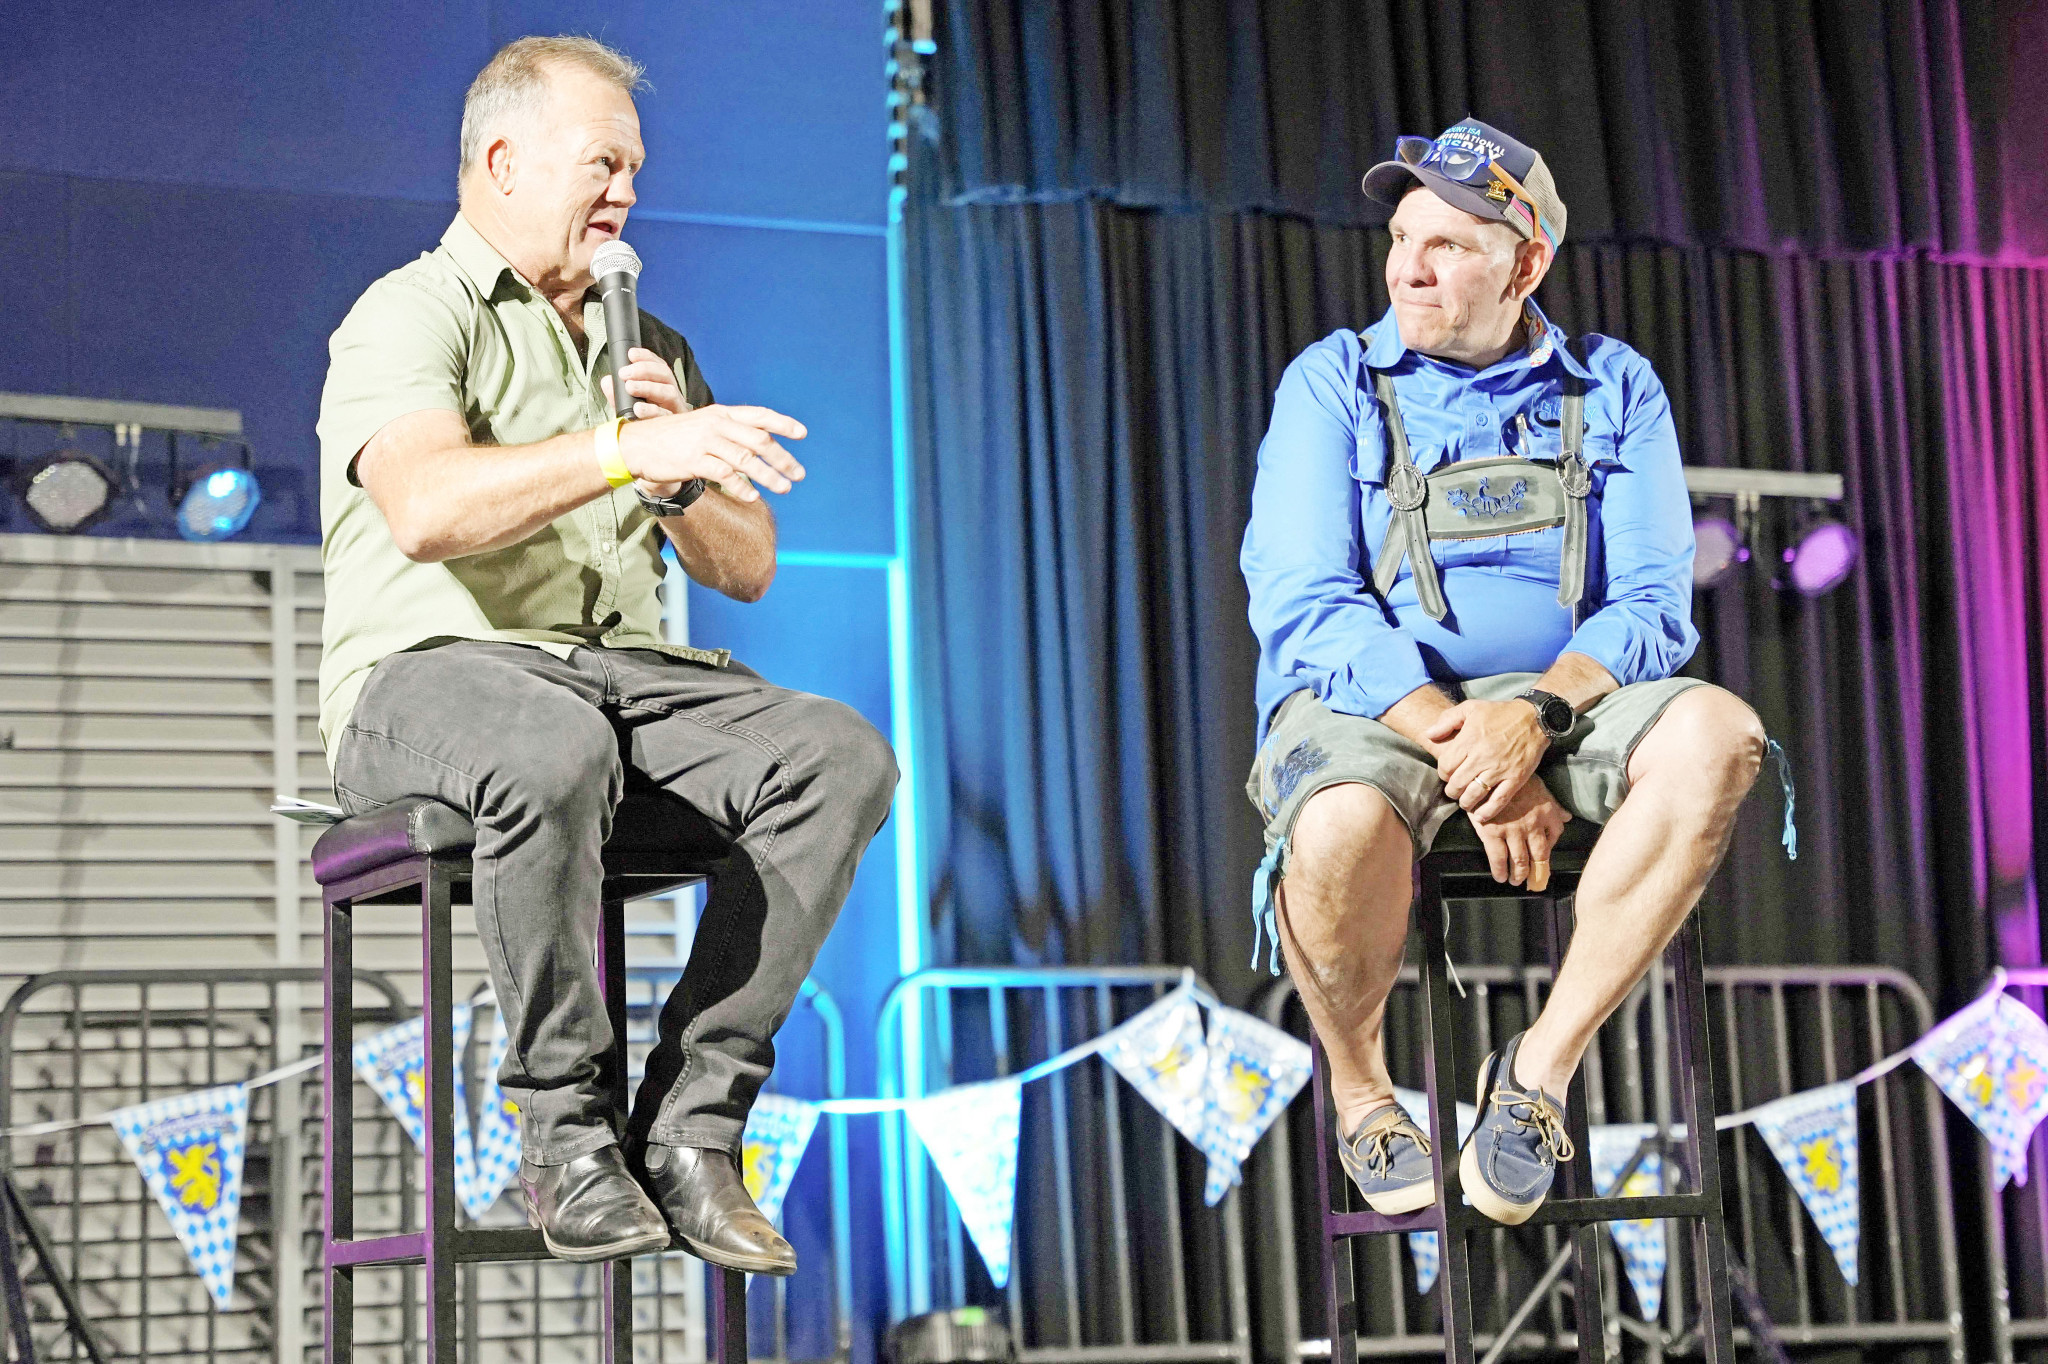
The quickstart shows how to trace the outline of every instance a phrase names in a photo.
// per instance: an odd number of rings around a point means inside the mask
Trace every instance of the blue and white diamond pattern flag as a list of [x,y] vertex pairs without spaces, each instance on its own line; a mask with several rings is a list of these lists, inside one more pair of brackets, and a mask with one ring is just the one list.
[[1856,1086],[1851,1080],[1784,1097],[1753,1111],[1752,1122],[1769,1146],[1833,1252],[1848,1284],[1857,1285],[1860,1212]]
[[[1437,1233],[1433,1231],[1409,1232],[1407,1237],[1413,1264],[1418,1295],[1426,1296],[1433,1286],[1439,1272],[1440,1246]],[[1426,1132],[1430,1131],[1427,1092],[1396,1086],[1396,1099],[1414,1122]],[[1477,1107],[1460,1101],[1457,1105],[1457,1127],[1461,1145],[1476,1123]]]
[[783,1202],[820,1117],[817,1105],[771,1093],[758,1094],[743,1134],[741,1168],[746,1189],[765,1218],[778,1223]]
[[[1643,1141],[1656,1133],[1654,1124],[1612,1124],[1593,1127],[1589,1133],[1594,1186],[1602,1196],[1639,1197],[1662,1193],[1661,1156],[1654,1150],[1648,1151],[1620,1190],[1615,1188],[1618,1175]],[[1668,1244],[1663,1220],[1645,1218],[1607,1223],[1637,1301],[1640,1317],[1655,1322],[1661,1310],[1662,1293],[1668,1262]]]
[[2001,1187],[2008,1178],[2024,1186],[2027,1176],[2027,1151],[2036,1128],[2048,1113],[2048,1026],[2026,1005],[2009,995],[1999,994],[1997,1005],[1999,1044],[1996,1049],[1998,1087],[2010,1117],[2012,1139],[1997,1148],[1996,1176]]
[[1995,1184],[2001,1189],[2010,1179],[2026,1180],[2026,1146],[2048,1100],[2048,1084],[2044,1086],[2040,1020],[2007,995],[1986,995],[1945,1020],[1910,1048],[1913,1059],[1983,1133],[1993,1150]]
[[495,1023],[483,1080],[474,1139],[474,1176],[461,1200],[472,1219],[479,1219],[490,1209],[515,1176],[521,1153],[518,1107],[501,1090],[497,1076],[509,1050],[509,1036],[502,1011],[494,1010]]
[[1310,1047],[1285,1032],[1243,1012],[1222,1005],[1211,1008],[1207,1037],[1207,1100],[1202,1135],[1195,1142],[1209,1160],[1204,1202],[1214,1207],[1240,1179],[1241,1162],[1310,1076]]
[[[424,1102],[425,1094],[424,1018],[416,1017],[355,1043],[352,1055],[357,1072],[384,1101],[419,1148],[425,1150]],[[466,1001],[452,1006],[453,1049],[457,1062],[454,1068],[453,1142],[455,1165],[455,1185],[459,1198],[467,1204],[466,1193],[476,1186],[475,1156],[470,1127],[464,1068],[460,1063],[472,1025],[472,1010]]]
[[928,1098],[909,1101],[905,1113],[938,1169],[997,1289],[1005,1288],[1009,1282],[1021,1108],[1021,1083],[1014,1078],[956,1087]]
[[1102,1045],[1101,1056],[1121,1075],[1176,1129],[1193,1142],[1200,1142],[1206,1116],[1208,1076],[1207,1051],[1200,1010],[1190,991],[1180,990],[1163,997],[1109,1034]]
[[238,1083],[115,1111],[107,1117],[158,1201],[217,1307],[225,1311],[232,1297],[248,1110],[247,1089]]

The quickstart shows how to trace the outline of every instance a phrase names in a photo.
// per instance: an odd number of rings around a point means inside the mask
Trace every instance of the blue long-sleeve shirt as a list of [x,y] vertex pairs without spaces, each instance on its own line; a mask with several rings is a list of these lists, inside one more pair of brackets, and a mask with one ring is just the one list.
[[[1250,620],[1261,647],[1256,693],[1261,741],[1279,703],[1304,688],[1334,711],[1374,718],[1429,681],[1457,681],[1508,672],[1543,672],[1566,650],[1593,657],[1623,685],[1671,676],[1691,657],[1699,638],[1691,623],[1692,516],[1668,400],[1648,360],[1618,339],[1588,334],[1584,366],[1566,348],[1564,334],[1529,303],[1531,346],[1480,372],[1407,350],[1391,310],[1368,334],[1339,331],[1309,347],[1286,369],[1263,442],[1241,562],[1250,592]],[[1415,461],[1425,475],[1443,462],[1514,454],[1554,461],[1560,452],[1562,377],[1567,368],[1586,382],[1584,454],[1593,475],[1587,585],[1578,623],[1556,600],[1563,528],[1489,538],[1430,542],[1451,612],[1439,623],[1421,610],[1406,560],[1384,601],[1371,586],[1372,566],[1393,514],[1384,488],[1391,454],[1366,367],[1391,372]]]

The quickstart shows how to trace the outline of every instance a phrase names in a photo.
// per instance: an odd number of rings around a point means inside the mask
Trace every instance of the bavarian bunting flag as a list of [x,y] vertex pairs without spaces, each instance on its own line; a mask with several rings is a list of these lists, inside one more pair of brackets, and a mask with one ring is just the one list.
[[[381,1098],[424,1154],[425,1148],[424,1104],[425,1096],[424,1018],[416,1017],[357,1042],[352,1050],[355,1069]],[[469,1116],[464,1068],[461,1063],[472,1025],[472,1008],[465,1002],[453,1005],[452,1020],[455,1054],[453,1132],[455,1183],[458,1199],[468,1205],[475,1194],[476,1171]]]
[[938,1169],[997,1289],[1005,1288],[1009,1282],[1021,1105],[1021,1083],[1013,1078],[956,1087],[928,1098],[909,1101],[904,1113]]
[[1846,1081],[1779,1099],[1755,1111],[1752,1124],[1763,1137],[1818,1226],[1850,1286],[1857,1284],[1860,1219],[1856,1093],[1854,1081]]
[[814,1104],[771,1093],[758,1094],[743,1133],[741,1166],[746,1190],[764,1217],[777,1224],[785,1197],[819,1120],[821,1110]]
[[502,1012],[494,1010],[493,1035],[483,1079],[474,1140],[474,1175],[461,1198],[471,1218],[479,1219],[491,1208],[516,1174],[521,1152],[518,1108],[499,1087],[498,1075],[509,1050],[509,1038]]
[[248,1090],[238,1083],[115,1111],[107,1119],[136,1163],[217,1307],[225,1311],[232,1297],[248,1110]]
[[1207,1038],[1207,1095],[1202,1135],[1196,1142],[1209,1161],[1204,1202],[1214,1207],[1241,1178],[1240,1163],[1310,1076],[1310,1048],[1292,1036],[1248,1014],[1223,1006],[1211,1008]]
[[1207,1109],[1208,1059],[1200,1009],[1191,994],[1183,990],[1166,995],[1113,1031],[1104,1041],[1100,1055],[1176,1129],[1192,1142],[1200,1142]]

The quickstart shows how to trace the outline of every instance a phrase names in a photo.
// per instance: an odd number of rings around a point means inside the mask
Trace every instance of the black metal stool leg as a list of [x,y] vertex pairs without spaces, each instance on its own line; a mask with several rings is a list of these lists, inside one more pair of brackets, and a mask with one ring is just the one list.
[[1438,1201],[1445,1227],[1439,1239],[1439,1290],[1446,1364],[1473,1364],[1475,1322],[1471,1292],[1465,1218],[1458,1182],[1456,1031],[1453,1003],[1445,966],[1445,928],[1441,878],[1426,858],[1419,869],[1415,911],[1421,928],[1423,992],[1428,1043],[1424,1052],[1431,1125],[1432,1156]]
[[[1570,1228],[1574,1259],[1574,1312],[1578,1336],[1578,1356],[1582,1364],[1606,1364],[1604,1293],[1598,1223],[1586,1223]],[[1598,1197],[1591,1175],[1591,1155],[1588,1119],[1588,1094],[1583,1065],[1572,1076],[1565,1099],[1567,1131],[1577,1155],[1561,1169],[1562,1197],[1573,1199]],[[1554,894],[1545,897],[1549,961],[1554,981],[1560,969],[1571,939],[1574,922],[1574,898],[1569,894]]]
[[746,1275],[740,1271],[711,1265],[712,1332],[711,1357],[713,1364],[748,1364]]
[[1350,1237],[1333,1232],[1330,1213],[1351,1211],[1350,1180],[1340,1171],[1333,1180],[1331,1165],[1332,1104],[1329,1095],[1327,1061],[1322,1042],[1310,1027],[1317,1163],[1318,1233],[1322,1239],[1322,1269],[1332,1364],[1357,1364],[1357,1314]]
[[[352,905],[329,894],[322,897],[326,919],[323,946],[324,1065],[322,1082],[324,1106],[323,1163],[324,1242],[345,1241],[353,1238],[352,1016]],[[325,1268],[324,1357],[327,1364],[347,1364],[353,1358],[353,1267],[328,1263]]]
[[1683,1073],[1680,1096],[1687,1129],[1686,1157],[1698,1190],[1708,1205],[1706,1215],[1691,1222],[1694,1277],[1704,1355],[1709,1364],[1735,1364],[1725,1222],[1720,1179],[1707,1007],[1697,912],[1688,916],[1669,949],[1675,985],[1675,1043]]
[[[598,964],[601,989],[613,1037],[613,1048],[605,1063],[604,1084],[610,1094],[617,1120],[622,1123],[626,1112],[627,1048],[627,1013],[624,922],[624,905],[617,902],[604,902],[601,911]],[[631,1259],[605,1261],[601,1268],[601,1359],[604,1364],[630,1364],[632,1357],[632,1263]]]
[[427,1146],[424,1173],[428,1215],[424,1254],[427,1364],[459,1364],[457,1303],[459,1282],[453,1251],[458,1232],[453,1120],[454,1092],[451,872],[430,858],[421,887],[423,954],[423,1026]]

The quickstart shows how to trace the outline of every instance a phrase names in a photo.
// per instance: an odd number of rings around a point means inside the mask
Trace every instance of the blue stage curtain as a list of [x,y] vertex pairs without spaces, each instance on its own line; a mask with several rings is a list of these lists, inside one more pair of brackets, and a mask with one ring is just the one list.
[[2048,102],[2048,9],[2019,0],[1209,0],[941,0],[937,88],[944,125],[942,195],[973,203],[1097,196],[1130,206],[1260,210],[1350,226],[1384,223],[1386,211],[1361,197],[1358,176],[1403,134],[1431,135],[1470,112],[1541,148],[1557,177],[1578,240],[1648,238],[1671,244],[1821,251],[1934,250],[1986,260],[2048,259],[2048,189],[2040,111]]

